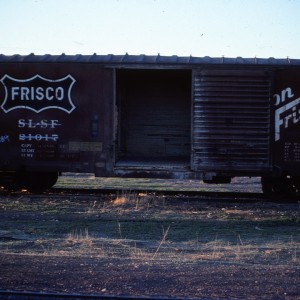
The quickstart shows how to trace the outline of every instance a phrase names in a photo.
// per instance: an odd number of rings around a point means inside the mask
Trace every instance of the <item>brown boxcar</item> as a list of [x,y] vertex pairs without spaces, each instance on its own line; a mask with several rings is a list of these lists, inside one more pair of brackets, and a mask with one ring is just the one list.
[[30,189],[45,189],[52,186],[61,172],[91,172],[98,176],[116,176],[197,179],[213,183],[230,182],[231,178],[238,176],[261,176],[264,193],[300,194],[300,60],[292,59],[227,58],[129,55],[64,55],[55,56],[47,55],[37,56],[32,54],[27,56],[0,56],[0,164],[2,185],[13,187],[26,187]]

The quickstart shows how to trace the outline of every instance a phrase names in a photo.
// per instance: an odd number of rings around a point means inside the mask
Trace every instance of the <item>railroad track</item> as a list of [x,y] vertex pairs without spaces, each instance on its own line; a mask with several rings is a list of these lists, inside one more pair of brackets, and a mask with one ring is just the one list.
[[260,178],[240,178],[233,183],[228,185],[222,185],[200,184],[194,181],[188,182],[184,184],[180,181],[171,181],[158,180],[146,181],[137,179],[136,181],[106,178],[100,180],[81,175],[79,176],[68,176],[66,175],[61,177],[61,182],[46,192],[40,193],[31,193],[19,190],[11,191],[0,189],[0,196],[16,196],[29,195],[34,198],[49,196],[58,198],[69,197],[73,196],[78,198],[82,196],[86,199],[87,195],[92,198],[110,195],[118,195],[127,194],[136,195],[145,194],[158,197],[160,196],[176,198],[192,201],[203,201],[234,202],[238,203],[255,202],[259,201],[262,202],[274,201],[280,203],[295,202],[299,201],[300,199],[290,199],[281,196],[270,198],[261,192]]
[[79,201],[81,197],[86,200],[88,196],[91,200],[102,196],[127,195],[144,195],[146,194],[150,196],[161,197],[169,197],[173,199],[178,199],[188,201],[208,201],[225,202],[248,203],[261,201],[290,202],[296,202],[294,200],[283,198],[269,198],[265,195],[261,193],[237,192],[223,192],[201,191],[188,190],[184,191],[166,190],[165,191],[159,190],[137,190],[129,189],[131,190],[117,189],[93,189],[93,190],[82,188],[51,188],[48,192],[40,193],[30,193],[26,191],[8,191],[4,190],[0,191],[0,196],[14,196],[12,197],[30,196],[32,199],[48,197],[62,198],[69,197],[76,197]]
[[[5,300],[54,300],[52,299],[59,300],[69,300],[67,299],[74,300],[111,300],[115,299],[118,300],[135,300],[139,299],[141,300],[145,299],[150,300],[179,300],[183,299],[188,300],[196,300],[196,298],[178,298],[152,297],[130,296],[108,295],[96,295],[74,294],[63,294],[53,293],[31,292],[9,291],[0,291],[0,299]],[[210,298],[202,298],[201,300],[207,300]],[[198,297],[197,300],[200,300]]]

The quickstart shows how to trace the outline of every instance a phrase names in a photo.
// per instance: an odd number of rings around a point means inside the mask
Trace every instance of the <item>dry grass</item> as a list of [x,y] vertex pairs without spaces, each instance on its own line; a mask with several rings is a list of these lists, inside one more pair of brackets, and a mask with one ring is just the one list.
[[[300,244],[296,242],[287,243],[284,247],[281,242],[276,242],[258,245],[252,244],[231,244],[218,239],[203,243],[195,243],[195,241],[185,242],[175,242],[166,239],[170,229],[169,227],[162,239],[155,241],[146,243],[139,240],[94,238],[84,235],[83,236],[72,233],[63,240],[40,240],[36,241],[36,249],[24,247],[19,253],[28,255],[84,257],[119,258],[138,260],[142,262],[153,261],[166,261],[191,263],[208,261],[218,263],[258,264],[263,265],[285,265],[300,266]],[[2,250],[3,253],[17,253],[19,252],[8,247]]]
[[248,192],[261,193],[260,177],[255,177],[251,178],[245,177],[234,178],[231,184],[206,184],[198,180],[189,180],[171,179],[167,180],[163,179],[143,178],[98,178],[91,174],[84,174],[64,173],[64,176],[60,176],[55,187],[62,188],[66,186],[77,188],[79,182],[82,187],[89,189],[113,189],[126,190],[130,189],[135,190],[145,190],[162,191],[171,190],[184,191],[188,190],[199,191],[214,191],[225,192],[229,191],[234,192]]
[[78,229],[80,230],[76,229],[75,230],[68,234],[64,242],[67,247],[77,245],[82,245],[86,247],[92,247],[93,245],[93,241],[91,237],[87,228],[83,229],[85,230]]
[[111,202],[112,202],[113,206],[121,207],[125,209],[131,208],[130,209],[134,208],[135,211],[144,210],[144,209],[149,210],[150,207],[159,205],[160,207],[164,207],[165,205],[165,197],[161,196],[160,197],[156,197],[155,193],[149,194],[150,193],[145,193],[139,192],[141,193],[123,191],[120,195],[119,193],[115,198],[113,198]]
[[[157,196],[153,193],[143,193],[123,192],[118,195],[109,197],[105,199],[57,200],[49,199],[42,203],[38,198],[36,202],[31,199],[16,199],[15,203],[10,199],[3,199],[0,206],[3,212],[17,211],[26,213],[20,222],[7,223],[7,228],[12,226],[19,231],[26,229],[28,233],[17,236],[30,236],[32,240],[0,241],[0,250],[7,253],[24,253],[34,255],[81,256],[113,258],[129,258],[144,261],[152,261],[169,260],[183,262],[210,261],[232,263],[251,263],[300,265],[299,210],[285,210],[277,204],[247,204],[239,205],[233,204],[179,201],[170,203],[165,197]],[[25,218],[31,215],[35,215],[34,220]],[[38,217],[42,218],[41,224],[37,223]]]

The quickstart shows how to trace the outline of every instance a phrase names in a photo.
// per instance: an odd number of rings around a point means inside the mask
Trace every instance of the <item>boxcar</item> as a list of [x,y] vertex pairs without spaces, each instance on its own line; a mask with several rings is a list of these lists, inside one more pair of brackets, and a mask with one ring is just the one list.
[[46,189],[54,185],[60,172],[91,172],[98,176],[150,177],[163,178],[197,179],[212,183],[228,183],[236,176],[261,176],[263,192],[299,195],[300,185],[300,60],[294,59],[227,58],[130,55],[44,55],[40,56],[32,54],[27,56],[0,56],[0,155],[1,185],[9,187],[25,187],[29,189]]

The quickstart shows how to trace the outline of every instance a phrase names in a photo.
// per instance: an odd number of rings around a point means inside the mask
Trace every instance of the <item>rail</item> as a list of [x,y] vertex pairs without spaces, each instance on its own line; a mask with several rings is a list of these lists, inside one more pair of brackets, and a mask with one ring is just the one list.
[[186,298],[162,297],[154,296],[156,297],[150,296],[138,296],[116,295],[97,295],[75,294],[48,293],[38,292],[11,291],[0,290],[0,299],[3,300],[62,300],[115,300],[113,299],[120,300],[138,300],[136,299],[144,300],[184,300],[182,299],[189,300],[208,300],[211,298]]

